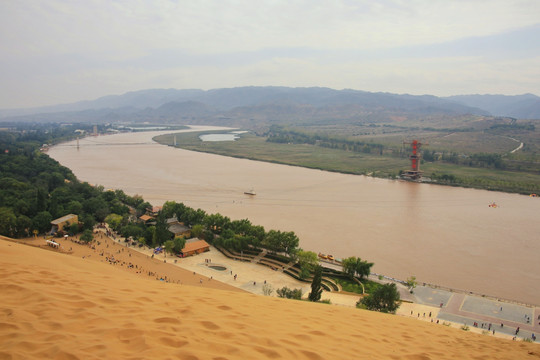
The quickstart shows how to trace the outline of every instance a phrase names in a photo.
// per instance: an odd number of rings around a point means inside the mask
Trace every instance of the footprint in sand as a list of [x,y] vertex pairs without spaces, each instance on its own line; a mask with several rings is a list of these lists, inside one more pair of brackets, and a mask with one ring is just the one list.
[[163,337],[159,338],[160,343],[166,346],[177,348],[182,347],[188,344],[189,344],[189,342],[184,340],[178,340],[168,337]]
[[216,330],[220,329],[220,326],[212,322],[208,321],[201,321],[201,325],[207,329],[210,330]]
[[162,318],[157,318],[153,320],[154,322],[159,323],[176,324],[181,324],[181,321],[177,319],[169,317],[160,317]]

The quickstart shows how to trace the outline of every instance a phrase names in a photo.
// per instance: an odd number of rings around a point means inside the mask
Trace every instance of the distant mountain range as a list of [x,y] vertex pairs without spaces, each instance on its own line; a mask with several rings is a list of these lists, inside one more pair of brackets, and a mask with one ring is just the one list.
[[540,97],[532,94],[525,94],[523,95],[512,96],[498,95],[462,95],[447,97],[445,99],[459,103],[464,105],[483,109],[495,116],[506,116],[521,119],[540,119]]
[[182,90],[172,89],[154,89],[131,92],[121,95],[113,95],[102,97],[92,101],[84,101],[68,104],[29,109],[0,110],[0,121],[113,122],[129,121],[133,122],[168,123],[173,122],[233,125],[245,125],[255,121],[291,123],[346,121],[375,122],[383,122],[396,117],[405,117],[411,119],[421,119],[433,116],[457,116],[465,114],[503,116],[521,119],[540,119],[540,97],[530,94],[515,96],[491,95],[464,95],[447,97],[403,95],[387,93],[376,93],[354,90],[337,90],[326,88],[254,87],[239,87],[204,91],[195,89]]

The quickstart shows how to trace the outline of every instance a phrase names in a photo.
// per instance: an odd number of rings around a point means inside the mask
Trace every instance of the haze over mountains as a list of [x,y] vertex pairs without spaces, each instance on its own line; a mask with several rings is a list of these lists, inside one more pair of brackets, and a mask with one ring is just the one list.
[[129,92],[122,95],[110,95],[93,100],[39,108],[0,110],[0,121],[29,121],[108,122],[127,121],[159,123],[178,122],[182,120],[199,123],[231,125],[241,119],[245,122],[261,120],[282,122],[293,119],[298,122],[312,121],[316,122],[333,120],[379,122],[398,116],[418,119],[433,116],[486,115],[511,117],[521,119],[540,119],[540,97],[530,94],[514,96],[494,95],[463,95],[447,97],[404,95],[385,93],[377,93],[346,89],[338,90],[327,88],[253,87],[240,87],[208,90],[188,89],[183,90],[171,89],[154,89]]

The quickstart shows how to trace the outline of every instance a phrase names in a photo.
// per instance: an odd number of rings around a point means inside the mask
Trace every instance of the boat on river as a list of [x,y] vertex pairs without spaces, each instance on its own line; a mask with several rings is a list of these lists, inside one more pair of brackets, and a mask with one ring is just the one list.
[[245,191],[244,194],[252,196],[255,196],[256,194],[253,189],[248,190],[250,191]]

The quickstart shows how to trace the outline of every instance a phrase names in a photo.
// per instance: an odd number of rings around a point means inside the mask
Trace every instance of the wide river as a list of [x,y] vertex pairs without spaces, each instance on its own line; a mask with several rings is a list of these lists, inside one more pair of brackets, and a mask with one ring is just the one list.
[[[528,196],[389,180],[328,172],[181,150],[151,142],[153,137],[166,131],[119,134],[81,139],[79,149],[74,141],[50,148],[49,155],[73,171],[80,180],[108,188],[121,189],[130,195],[140,194],[153,205],[161,205],[169,199],[212,213],[220,213],[234,219],[248,218],[253,224],[262,225],[268,230],[294,231],[299,237],[302,249],[331,254],[338,258],[357,256],[374,263],[373,272],[401,279],[415,275],[418,281],[540,305],[540,199]],[[256,192],[255,196],[244,195],[250,188]],[[499,204],[496,208],[487,206],[493,202]]]

